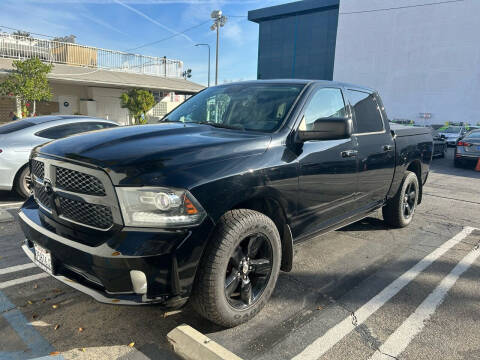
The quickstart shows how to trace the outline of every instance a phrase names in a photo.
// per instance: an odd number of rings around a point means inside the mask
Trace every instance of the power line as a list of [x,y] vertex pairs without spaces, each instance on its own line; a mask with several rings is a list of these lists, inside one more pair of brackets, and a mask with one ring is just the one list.
[[185,33],[189,31],[199,27],[205,24],[210,22],[212,20],[208,20],[206,21],[186,29],[181,32],[172,35],[161,39],[159,40],[144,44],[134,48],[132,48],[125,50],[125,52],[129,52],[135,50],[145,47],[149,46],[165,41],[184,34]]
[[401,9],[412,8],[428,6],[444,4],[451,3],[455,3],[462,2],[465,0],[449,0],[445,1],[435,2],[414,5],[395,7],[390,8],[386,8],[367,10],[359,11],[345,12],[341,12],[338,14],[342,15],[351,14],[366,13],[384,11],[397,10]]
[[0,24],[0,29],[6,29],[11,30],[24,32],[28,32],[29,34],[42,36],[44,37],[55,38],[55,36],[48,35],[37,33],[32,32],[22,29],[13,28],[1,25]]

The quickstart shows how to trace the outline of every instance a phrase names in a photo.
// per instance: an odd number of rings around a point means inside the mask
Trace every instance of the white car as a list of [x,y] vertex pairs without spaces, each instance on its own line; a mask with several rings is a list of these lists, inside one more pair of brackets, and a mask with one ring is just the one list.
[[0,190],[10,190],[15,189],[22,197],[28,197],[30,192],[29,189],[30,171],[28,166],[29,156],[32,149],[37,146],[53,140],[88,131],[104,129],[119,126],[116,122],[108,120],[83,116],[69,115],[59,115],[57,116],[43,116],[27,118],[11,122],[0,126]]

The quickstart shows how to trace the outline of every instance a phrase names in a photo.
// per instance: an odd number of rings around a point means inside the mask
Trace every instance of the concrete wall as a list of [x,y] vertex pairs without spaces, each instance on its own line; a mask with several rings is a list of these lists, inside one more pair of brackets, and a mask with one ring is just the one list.
[[[419,123],[424,123],[418,113],[431,113],[432,117],[425,123],[442,124],[448,121],[462,121],[474,124],[480,123],[480,44],[479,40],[480,28],[480,0],[470,0],[425,6],[417,5],[441,1],[407,0],[341,0],[340,5],[334,71],[334,80],[346,81],[361,84],[377,89],[383,98],[389,118],[401,118],[414,120]],[[371,10],[406,7],[407,8],[377,11]]]

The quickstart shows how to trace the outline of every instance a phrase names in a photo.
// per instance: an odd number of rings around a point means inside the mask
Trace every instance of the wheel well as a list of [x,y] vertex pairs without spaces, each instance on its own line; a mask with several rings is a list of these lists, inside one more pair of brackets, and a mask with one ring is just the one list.
[[19,177],[21,173],[29,164],[30,163],[27,163],[25,164],[19,168],[14,177],[13,183],[12,185],[12,189],[16,189],[17,185],[17,182]]
[[417,177],[419,185],[419,193],[418,204],[420,204],[422,200],[423,190],[422,174],[421,165],[420,161],[416,160],[409,164],[408,168],[407,166],[407,171],[410,171],[415,173]]
[[248,209],[260,212],[270,218],[274,223],[279,233],[282,244],[282,264],[281,269],[284,271],[290,271],[292,266],[293,256],[293,240],[283,207],[278,201],[272,198],[264,197],[266,198],[253,198],[238,204],[231,209]]

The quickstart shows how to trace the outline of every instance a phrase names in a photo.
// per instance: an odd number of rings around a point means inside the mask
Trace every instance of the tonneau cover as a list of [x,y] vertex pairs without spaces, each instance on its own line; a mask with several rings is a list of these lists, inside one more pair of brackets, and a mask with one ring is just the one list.
[[426,127],[408,126],[400,124],[392,123],[390,123],[390,129],[394,132],[396,136],[400,137],[407,136],[411,136],[425,134],[431,134],[431,129],[430,129]]

